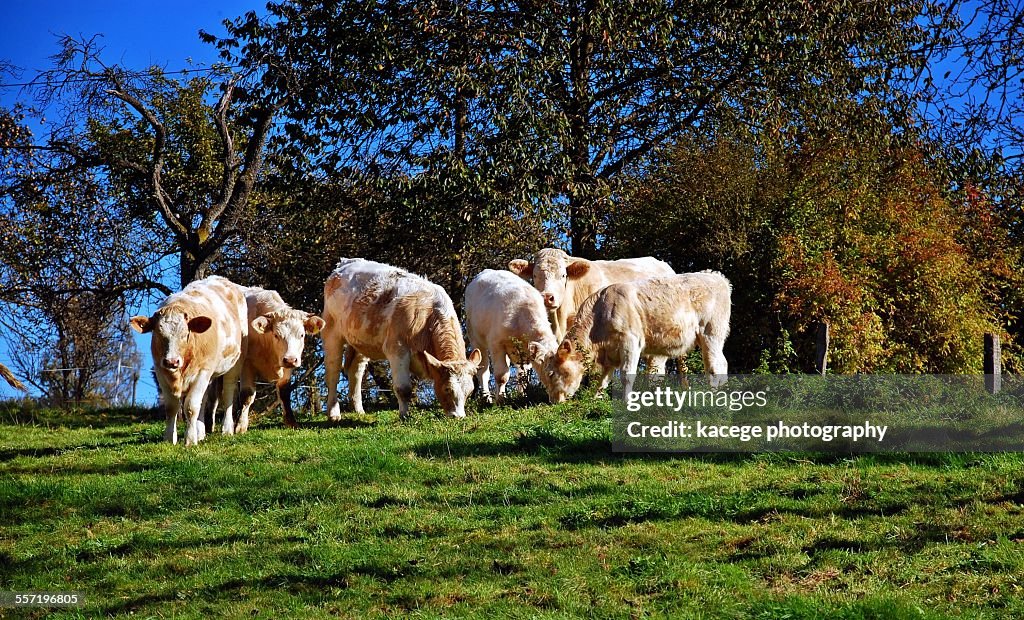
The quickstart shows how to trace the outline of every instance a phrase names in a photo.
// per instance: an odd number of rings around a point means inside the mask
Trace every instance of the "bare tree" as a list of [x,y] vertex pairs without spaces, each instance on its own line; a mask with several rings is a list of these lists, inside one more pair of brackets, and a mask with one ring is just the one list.
[[[66,123],[55,131],[50,144],[80,161],[106,169],[115,191],[133,208],[135,216],[149,222],[169,240],[179,259],[180,286],[205,276],[210,266],[231,239],[236,236],[264,164],[266,145],[279,104],[251,103],[237,79],[218,68],[195,71],[199,77],[175,79],[156,66],[141,72],[103,63],[96,38],[80,39],[64,36],[54,69],[42,73],[35,82],[41,101],[50,104],[60,100],[67,108]],[[209,102],[214,87],[213,77],[223,77],[216,103]],[[85,116],[90,122],[82,128],[75,119]],[[86,145],[72,138],[87,133]]]

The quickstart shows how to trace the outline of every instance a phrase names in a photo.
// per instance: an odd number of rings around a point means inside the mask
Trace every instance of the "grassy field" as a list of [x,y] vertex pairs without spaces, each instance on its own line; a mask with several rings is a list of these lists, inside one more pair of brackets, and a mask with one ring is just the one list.
[[275,415],[240,437],[213,436],[195,449],[161,443],[162,425],[144,411],[112,411],[73,415],[0,408],[0,591],[65,590],[85,593],[88,605],[74,610],[0,610],[0,617],[40,616],[233,617],[239,618],[421,616],[533,617],[858,618],[1024,617],[1024,455],[897,455],[850,458],[784,454],[681,456],[621,456],[610,451],[607,403],[586,401],[553,406],[473,410],[466,421],[440,419],[434,411],[415,410],[416,420],[402,424],[393,410],[347,419],[335,426],[318,417],[296,432],[282,429]]

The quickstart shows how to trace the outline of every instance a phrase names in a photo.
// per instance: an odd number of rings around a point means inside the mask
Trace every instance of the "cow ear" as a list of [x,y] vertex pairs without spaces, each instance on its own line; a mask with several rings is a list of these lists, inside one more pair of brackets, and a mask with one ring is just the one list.
[[131,327],[138,332],[144,334],[152,331],[154,321],[148,317],[142,316],[136,316],[131,318],[129,322]]
[[529,356],[532,362],[541,362],[546,351],[539,342],[531,342],[528,346],[528,350]]
[[212,326],[212,319],[205,316],[198,316],[188,321],[188,327],[190,331],[199,334],[206,332]]
[[424,351],[423,355],[429,367],[434,368],[435,370],[443,368],[443,363],[436,358],[428,352]]
[[305,331],[309,334],[317,334],[325,327],[326,323],[324,319],[316,315],[309,315],[304,322]]
[[508,267],[509,271],[525,279],[532,277],[534,265],[526,260],[522,259],[515,259],[510,261]]
[[468,361],[473,365],[474,372],[479,366],[482,360],[482,352],[478,349],[474,349],[467,357]]
[[260,334],[264,334],[267,330],[270,325],[270,321],[266,315],[262,315],[252,320],[250,324],[252,328],[256,333]]
[[558,348],[556,352],[559,360],[564,362],[573,352],[575,347],[572,341],[568,339],[565,339]]
[[568,264],[566,272],[569,280],[576,279],[583,277],[590,269],[590,262],[582,259],[578,259]]

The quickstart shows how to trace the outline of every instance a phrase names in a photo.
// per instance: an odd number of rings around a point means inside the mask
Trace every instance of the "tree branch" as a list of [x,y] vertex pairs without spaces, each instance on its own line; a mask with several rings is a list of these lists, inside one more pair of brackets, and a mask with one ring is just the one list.
[[112,88],[105,91],[126,103],[138,112],[150,125],[154,132],[154,143],[152,151],[152,157],[148,172],[152,186],[152,196],[166,224],[180,241],[187,239],[189,233],[188,227],[173,213],[162,184],[161,178],[166,138],[166,129],[153,112],[149,109],[136,97],[122,89]]

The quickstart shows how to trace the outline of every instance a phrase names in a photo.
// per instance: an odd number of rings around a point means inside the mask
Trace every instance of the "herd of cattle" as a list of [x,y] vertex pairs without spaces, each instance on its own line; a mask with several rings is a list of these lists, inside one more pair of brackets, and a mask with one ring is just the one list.
[[[465,308],[471,351],[468,355],[462,328],[451,299],[442,287],[402,269],[363,259],[342,259],[325,283],[322,317],[290,308],[275,291],[238,285],[218,275],[197,281],[168,297],[151,317],[135,316],[129,322],[139,333],[151,333],[153,362],[166,415],[165,439],[177,443],[177,416],[186,418],[186,446],[202,441],[207,430],[200,416],[210,386],[214,413],[223,405],[222,431],[226,434],[246,432],[257,379],[275,382],[288,427],[296,425],[290,406],[290,375],[300,365],[306,334],[322,334],[330,420],[341,419],[337,382],[344,368],[353,410],[362,413],[362,379],[369,360],[388,360],[402,418],[406,416],[413,393],[413,376],[432,380],[437,401],[447,414],[463,418],[475,375],[486,400],[490,403],[488,355],[492,361],[498,401],[503,397],[512,364],[533,367],[552,402],[561,402],[575,394],[589,367],[599,370],[601,390],[619,368],[626,394],[643,355],[654,372],[663,372],[667,357],[681,357],[699,344],[711,384],[723,382],[729,370],[722,349],[729,330],[731,287],[727,279],[718,272],[675,274],[668,264],[651,257],[598,262],[572,257],[558,249],[543,249],[531,260],[511,260],[508,270],[484,270],[466,287]],[[239,383],[241,408],[236,423],[232,410]]]

